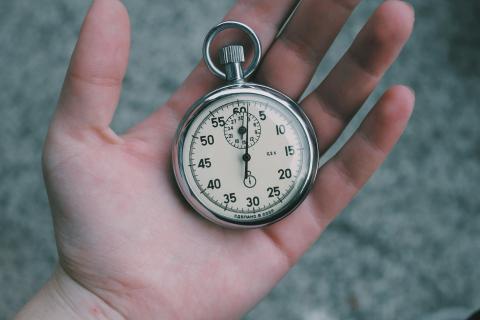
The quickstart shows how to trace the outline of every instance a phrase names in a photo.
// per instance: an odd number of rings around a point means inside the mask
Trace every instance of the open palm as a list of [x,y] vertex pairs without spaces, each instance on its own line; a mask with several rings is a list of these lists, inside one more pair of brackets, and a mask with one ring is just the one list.
[[[95,0],[83,26],[45,146],[44,159],[45,178],[54,218],[60,261],[59,272],[105,303],[91,308],[92,314],[113,311],[120,317],[135,319],[177,318],[182,319],[229,319],[239,317],[255,305],[285,274],[320,234],[331,220],[341,211],[381,163],[403,131],[413,107],[414,97],[408,88],[397,85],[386,92],[351,139],[334,158],[319,170],[316,183],[310,195],[295,213],[281,222],[263,229],[243,231],[223,229],[203,219],[189,207],[179,193],[173,180],[170,160],[172,139],[180,119],[194,101],[220,84],[201,62],[169,101],[145,120],[122,135],[117,135],[109,128],[121,91],[121,84],[127,65],[130,44],[128,15],[119,0]],[[274,87],[297,100],[303,93],[316,67],[359,0],[304,0],[287,27],[277,39],[277,31],[294,4],[293,0],[271,1],[238,1],[225,18],[246,23],[258,33],[266,53],[254,81]],[[410,35],[413,22],[413,10],[403,2],[390,0],[380,6],[360,33],[346,54],[323,82],[300,103],[312,121],[323,152],[330,146],[375,87]]]

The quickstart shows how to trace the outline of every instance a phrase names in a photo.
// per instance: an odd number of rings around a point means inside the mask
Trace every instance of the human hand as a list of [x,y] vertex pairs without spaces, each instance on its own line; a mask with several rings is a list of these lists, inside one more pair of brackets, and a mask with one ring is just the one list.
[[[168,102],[143,121],[121,136],[114,133],[109,126],[118,103],[129,54],[130,28],[126,10],[119,0],[95,0],[84,23],[68,72],[55,115],[50,127],[44,150],[44,174],[53,215],[60,263],[52,279],[39,295],[18,316],[27,320],[34,312],[54,320],[53,308],[42,313],[37,310],[48,295],[48,304],[67,311],[71,318],[184,319],[230,319],[240,317],[263,298],[298,260],[332,220],[347,204],[383,161],[403,131],[413,108],[414,96],[408,88],[396,86],[388,90],[374,107],[358,130],[340,152],[320,169],[312,192],[295,213],[284,220],[267,228],[244,231],[223,229],[203,219],[189,207],[179,193],[171,173],[171,144],[180,119],[195,100],[219,85],[202,61]],[[301,96],[321,59],[359,0],[305,0],[281,36],[275,40],[276,32],[296,1],[239,1],[225,18],[242,22],[252,27],[260,37],[266,53],[254,81],[276,88],[296,100]],[[380,6],[357,37],[349,50],[327,77],[301,104],[314,125],[322,153],[334,142],[351,118],[373,90],[410,35],[414,19],[411,7],[397,0],[388,0]]]

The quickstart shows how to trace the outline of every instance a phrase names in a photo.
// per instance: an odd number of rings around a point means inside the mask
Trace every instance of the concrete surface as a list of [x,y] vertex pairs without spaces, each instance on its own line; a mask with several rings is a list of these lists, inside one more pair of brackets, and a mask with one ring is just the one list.
[[[478,187],[480,179],[480,113],[478,94],[480,87],[480,2],[476,0],[449,1],[443,0],[414,0],[418,18],[414,36],[373,97],[394,83],[403,82],[412,85],[418,94],[416,110],[408,130],[390,158],[361,193],[276,289],[248,315],[245,319],[395,319],[412,320],[447,307],[472,308],[480,306],[480,200]],[[52,0],[0,0],[0,306],[0,319],[9,318],[46,280],[56,259],[50,216],[40,170],[41,146],[80,24],[89,2]],[[207,30],[220,19],[232,1],[142,1],[126,0],[133,26],[133,52],[121,104],[113,126],[121,131],[146,115],[157,105],[162,103],[187,74],[200,56],[201,43]],[[316,77],[317,83],[346,48],[379,0],[368,0],[360,6],[329,53]],[[370,98],[362,114],[372,105]]]

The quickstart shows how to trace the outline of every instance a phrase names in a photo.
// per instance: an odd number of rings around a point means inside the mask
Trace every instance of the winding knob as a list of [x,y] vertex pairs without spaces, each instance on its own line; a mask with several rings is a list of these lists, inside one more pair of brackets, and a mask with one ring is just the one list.
[[225,65],[231,63],[241,63],[245,62],[244,50],[243,46],[239,45],[229,45],[220,49],[219,56],[219,61],[221,65]]

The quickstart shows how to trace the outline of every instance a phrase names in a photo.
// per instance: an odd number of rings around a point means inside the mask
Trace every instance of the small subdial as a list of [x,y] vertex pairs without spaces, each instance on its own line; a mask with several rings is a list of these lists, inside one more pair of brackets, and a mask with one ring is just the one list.
[[261,134],[261,126],[259,120],[255,116],[250,113],[244,112],[237,112],[230,116],[227,120],[224,127],[224,134],[225,138],[229,144],[236,148],[241,149],[246,149],[247,137],[248,139],[248,147],[251,147],[257,143],[260,138]]

